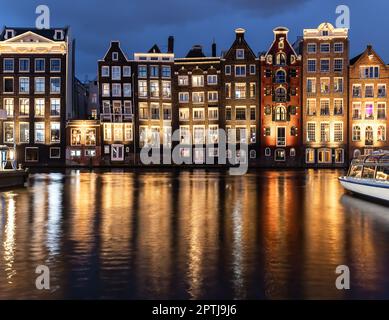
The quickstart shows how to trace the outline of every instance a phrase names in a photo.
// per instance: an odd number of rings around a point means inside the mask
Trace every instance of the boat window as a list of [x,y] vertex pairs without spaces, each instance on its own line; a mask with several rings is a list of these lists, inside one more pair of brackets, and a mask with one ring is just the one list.
[[373,166],[365,166],[363,169],[362,178],[369,179],[374,179],[375,171],[375,167]]
[[349,176],[352,177],[356,178],[360,178],[362,173],[362,169],[363,167],[359,165],[355,165],[351,167],[350,170]]
[[389,181],[389,167],[387,166],[383,167],[377,167],[376,179],[378,180]]
[[389,155],[384,155],[380,158],[379,162],[382,163],[389,163]]

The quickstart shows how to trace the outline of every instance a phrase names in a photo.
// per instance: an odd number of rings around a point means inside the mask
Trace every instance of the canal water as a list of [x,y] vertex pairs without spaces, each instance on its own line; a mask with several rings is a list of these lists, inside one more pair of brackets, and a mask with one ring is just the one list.
[[[106,299],[273,299],[308,298],[312,299],[389,298],[389,208],[345,194],[336,178],[344,172],[335,170],[267,171],[252,171],[243,176],[230,176],[227,171],[190,170],[186,171],[122,171],[96,172],[70,170],[56,173],[35,173],[31,175],[28,187],[0,192],[0,299],[18,298],[49,299],[91,298]],[[336,275],[335,270],[338,265],[347,265],[350,271],[350,290],[338,290],[335,285]],[[36,290],[36,268],[41,264],[50,269],[50,290]]]

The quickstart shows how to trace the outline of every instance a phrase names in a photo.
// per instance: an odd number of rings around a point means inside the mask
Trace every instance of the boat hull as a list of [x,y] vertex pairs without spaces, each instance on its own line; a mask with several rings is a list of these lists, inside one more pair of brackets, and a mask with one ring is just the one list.
[[389,202],[389,184],[379,183],[372,181],[361,181],[356,179],[352,179],[345,177],[340,177],[339,180],[342,186],[347,190],[354,193],[367,197],[375,199],[382,201]]

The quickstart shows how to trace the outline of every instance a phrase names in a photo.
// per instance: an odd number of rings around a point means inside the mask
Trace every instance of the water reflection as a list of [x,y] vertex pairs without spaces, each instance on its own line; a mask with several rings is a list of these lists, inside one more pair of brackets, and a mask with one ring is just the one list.
[[[388,208],[346,195],[337,180],[340,171],[265,171],[251,172],[241,177],[232,177],[223,171],[109,172],[89,172],[71,170],[61,173],[33,174],[29,188],[0,193],[0,298],[176,298],[191,299],[214,298],[256,299],[267,298],[389,298],[389,279],[384,272],[388,263],[389,223]],[[344,263],[350,267],[352,279],[352,290],[346,292],[335,290],[335,267]],[[35,290],[35,267],[43,263],[50,267],[52,288],[49,293]]]

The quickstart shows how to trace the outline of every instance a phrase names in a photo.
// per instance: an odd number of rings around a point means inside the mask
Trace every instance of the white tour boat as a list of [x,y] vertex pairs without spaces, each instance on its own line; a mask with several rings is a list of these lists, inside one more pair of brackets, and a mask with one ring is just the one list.
[[378,151],[368,155],[360,156],[352,160],[347,176],[339,177],[339,181],[345,189],[353,193],[379,200],[389,202],[389,151]]

